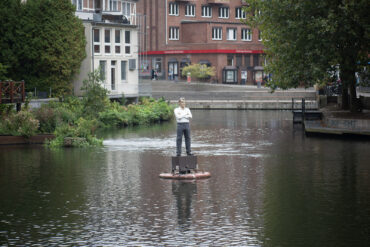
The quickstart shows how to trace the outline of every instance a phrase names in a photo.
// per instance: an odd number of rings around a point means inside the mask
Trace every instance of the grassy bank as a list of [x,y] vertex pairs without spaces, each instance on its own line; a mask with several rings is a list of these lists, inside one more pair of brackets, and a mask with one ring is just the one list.
[[60,102],[53,102],[43,105],[39,108],[34,110],[25,109],[17,113],[8,106],[3,106],[0,110],[1,114],[0,129],[0,135],[7,135],[22,136],[29,137],[37,134],[48,133],[52,133],[57,137],[46,145],[53,147],[64,146],[66,137],[69,141],[68,145],[73,146],[94,146],[102,144],[102,140],[95,137],[95,132],[97,129],[123,127],[138,125],[147,125],[170,120],[173,115],[173,108],[163,99],[156,100],[151,98],[141,98],[138,104],[122,105],[117,102],[111,102],[105,97],[95,100],[93,105],[87,98],[80,99],[75,97],[68,97]]

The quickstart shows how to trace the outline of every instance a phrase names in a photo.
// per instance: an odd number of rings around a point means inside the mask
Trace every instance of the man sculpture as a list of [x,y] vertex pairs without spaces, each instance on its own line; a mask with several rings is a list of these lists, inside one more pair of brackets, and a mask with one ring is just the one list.
[[182,137],[184,134],[185,139],[186,151],[187,155],[193,155],[191,151],[191,147],[190,128],[189,119],[192,118],[192,113],[191,115],[190,109],[185,107],[185,100],[184,98],[180,98],[178,102],[179,102],[179,107],[177,107],[174,111],[177,123],[177,137],[176,142],[177,152],[177,156],[181,156],[182,141]]

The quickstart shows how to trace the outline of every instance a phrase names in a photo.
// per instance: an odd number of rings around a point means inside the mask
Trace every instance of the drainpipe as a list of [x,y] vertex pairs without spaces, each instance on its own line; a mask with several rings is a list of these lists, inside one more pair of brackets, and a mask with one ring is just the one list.
[[166,6],[165,7],[166,14],[165,12],[166,19],[165,17],[165,24],[166,30],[165,28],[166,32],[166,45],[168,45],[168,31],[167,24],[168,26],[167,20],[168,16],[167,12],[168,14],[168,10],[167,7],[168,9],[168,4],[167,0],[165,2]]
[[[94,35],[93,26],[95,22],[92,22],[91,25],[91,43],[92,49],[91,47],[92,55],[92,73],[94,70]],[[100,32],[99,33],[100,35]]]

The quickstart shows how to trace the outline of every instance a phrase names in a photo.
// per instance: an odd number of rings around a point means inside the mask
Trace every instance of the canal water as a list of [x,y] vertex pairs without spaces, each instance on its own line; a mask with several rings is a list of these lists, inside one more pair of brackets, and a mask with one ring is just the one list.
[[291,112],[285,111],[193,111],[192,134],[193,152],[198,156],[199,168],[211,172],[212,178],[205,180],[184,182],[159,179],[157,174],[170,170],[171,155],[175,154],[175,122],[153,126],[111,131],[99,134],[105,139],[103,148],[50,150],[40,146],[0,146],[0,246],[200,246],[336,246],[370,246],[370,141],[306,137],[299,126],[293,127]]

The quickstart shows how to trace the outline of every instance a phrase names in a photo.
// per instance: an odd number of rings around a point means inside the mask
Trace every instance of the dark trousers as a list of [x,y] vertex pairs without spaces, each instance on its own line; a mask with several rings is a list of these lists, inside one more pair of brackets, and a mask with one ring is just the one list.
[[186,150],[187,154],[190,154],[191,152],[191,144],[190,131],[190,127],[189,123],[178,123],[177,126],[177,136],[176,143],[177,151],[177,155],[181,155],[182,143],[182,137],[184,134],[185,140]]

